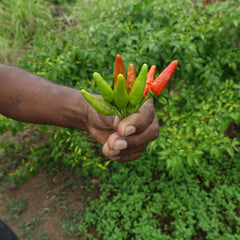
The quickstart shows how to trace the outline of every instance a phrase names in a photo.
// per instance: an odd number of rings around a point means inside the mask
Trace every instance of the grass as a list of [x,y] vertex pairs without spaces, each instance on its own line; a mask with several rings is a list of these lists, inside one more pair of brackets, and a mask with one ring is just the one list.
[[67,12],[68,13],[71,2],[66,1],[62,1],[61,5],[57,4],[54,4],[54,1],[28,0],[30,1],[12,0],[4,0],[0,2],[0,20],[1,24],[0,33],[0,62],[7,64],[12,64],[16,62],[28,51],[32,48],[31,42],[37,33],[38,29],[43,28],[48,29],[52,28],[61,29],[63,25],[67,26],[70,22]]
[[39,228],[40,222],[40,221],[39,217],[37,217],[33,216],[31,220],[20,225],[20,227],[19,227],[22,231],[22,232],[19,237],[28,240],[50,240],[47,235],[42,233],[43,229],[41,228]]
[[37,27],[41,25],[44,26],[44,23],[52,22],[52,18],[51,13],[49,9],[50,6],[44,2],[36,1],[16,1],[12,0],[8,1],[5,0],[0,3],[1,14],[0,15],[0,21],[2,25],[0,31],[1,39],[1,43],[0,47],[1,51],[0,60],[3,63],[10,63],[14,62],[22,56],[25,52],[31,48],[31,41],[33,37],[36,32]]

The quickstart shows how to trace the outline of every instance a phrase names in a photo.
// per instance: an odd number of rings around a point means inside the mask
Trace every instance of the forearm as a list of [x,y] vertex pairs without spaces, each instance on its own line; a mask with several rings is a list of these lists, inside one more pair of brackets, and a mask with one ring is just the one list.
[[55,84],[36,75],[15,67],[3,65],[0,64],[0,113],[10,118],[20,121],[35,123],[46,124],[87,130],[88,114],[88,104],[82,96],[79,90]]

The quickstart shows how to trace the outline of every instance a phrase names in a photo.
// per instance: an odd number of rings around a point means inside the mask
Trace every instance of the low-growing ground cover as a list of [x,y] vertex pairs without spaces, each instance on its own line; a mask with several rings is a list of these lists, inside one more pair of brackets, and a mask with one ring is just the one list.
[[[172,59],[179,59],[179,66],[173,78],[155,103],[160,125],[160,136],[150,144],[139,160],[129,163],[114,163],[102,156],[100,146],[90,139],[88,135],[77,130],[40,126],[36,138],[40,137],[39,144],[18,145],[11,141],[1,141],[1,148],[6,152],[4,158],[12,159],[14,171],[7,170],[2,173],[1,178],[11,171],[10,178],[20,185],[32,175],[42,176],[42,167],[50,174],[71,174],[80,181],[85,180],[84,185],[91,192],[97,182],[99,187],[97,197],[75,200],[65,219],[58,220],[63,224],[56,227],[62,229],[73,229],[73,236],[83,239],[180,239],[188,240],[203,239],[240,239],[240,183],[239,174],[240,84],[239,11],[240,6],[239,1],[226,1],[204,6],[200,1],[112,1],[45,1],[54,9],[62,9],[57,15],[53,9],[47,20],[45,15],[37,23],[33,35],[27,40],[31,49],[15,64],[55,82],[94,92],[98,91],[92,78],[92,73],[96,71],[102,74],[109,83],[113,82],[113,64],[116,54],[121,54],[125,64],[134,63],[137,72],[144,62],[157,65],[158,74]],[[0,132],[12,131],[15,137],[25,129],[26,125],[1,117]],[[17,210],[11,204],[9,216],[18,214],[23,217],[27,204],[22,195],[16,199]],[[84,196],[88,194],[81,191],[82,182],[75,183],[70,177],[70,186]],[[73,207],[81,202],[85,204],[82,209]],[[41,221],[37,217],[33,222]],[[47,196],[47,191],[42,194]]]

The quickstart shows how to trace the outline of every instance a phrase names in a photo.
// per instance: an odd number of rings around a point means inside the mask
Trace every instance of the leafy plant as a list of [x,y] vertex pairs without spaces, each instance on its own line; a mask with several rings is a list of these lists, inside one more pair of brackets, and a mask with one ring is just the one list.
[[19,130],[23,130],[24,126],[24,123],[15,121],[13,120],[11,120],[1,115],[0,116],[0,134],[4,134],[3,133],[10,130],[13,136],[17,136],[16,135],[18,131]]
[[[101,189],[101,196],[96,200],[89,200],[89,206],[79,224],[79,233],[83,239],[95,239],[86,229],[96,229],[98,239],[182,239],[187,240],[200,239],[239,239],[240,234],[239,203],[240,198],[239,187],[239,157],[240,93],[239,78],[240,55],[238,40],[240,36],[239,14],[240,6],[237,0],[220,2],[205,5],[198,1],[148,0],[140,1],[94,0],[87,3],[79,1],[72,5],[68,17],[72,19],[72,24],[59,27],[45,22],[46,28],[40,23],[36,25],[35,34],[31,40],[31,50],[18,62],[19,66],[57,83],[98,93],[91,74],[99,71],[108,83],[112,83],[114,68],[113,64],[116,54],[121,54],[126,67],[132,62],[138,73],[143,63],[155,64],[160,71],[173,59],[179,59],[179,66],[173,78],[158,99],[154,99],[160,125],[160,137],[152,142],[139,160],[129,163],[110,162],[101,155],[99,146],[77,130],[49,127],[50,135],[47,141],[32,149],[19,160],[24,159],[20,168],[12,175],[12,179],[25,180],[33,166],[34,172],[43,164],[51,171],[69,171],[81,176],[96,176],[104,180]],[[21,126],[7,119],[1,118],[0,131],[12,130],[14,134]],[[8,143],[2,143],[1,147],[6,148]],[[57,1],[59,5],[66,1]]]

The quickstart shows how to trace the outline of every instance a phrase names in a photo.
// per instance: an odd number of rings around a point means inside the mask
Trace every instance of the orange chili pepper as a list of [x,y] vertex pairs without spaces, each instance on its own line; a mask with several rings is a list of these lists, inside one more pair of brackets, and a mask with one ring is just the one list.
[[149,90],[150,86],[153,82],[154,81],[154,77],[156,69],[156,66],[154,65],[152,66],[151,67],[147,75],[147,78],[145,87],[143,95],[143,98],[145,98]]
[[135,81],[136,80],[135,69],[133,64],[130,64],[128,68],[127,77],[127,85],[130,92],[132,88]]
[[156,95],[159,95],[163,90],[166,85],[171,78],[178,64],[178,61],[176,60],[174,60],[164,69],[150,86],[150,90]]
[[126,79],[124,65],[121,57],[118,53],[118,55],[116,55],[115,62],[115,77],[114,88],[117,82],[118,75],[121,74],[125,77],[123,78]]

